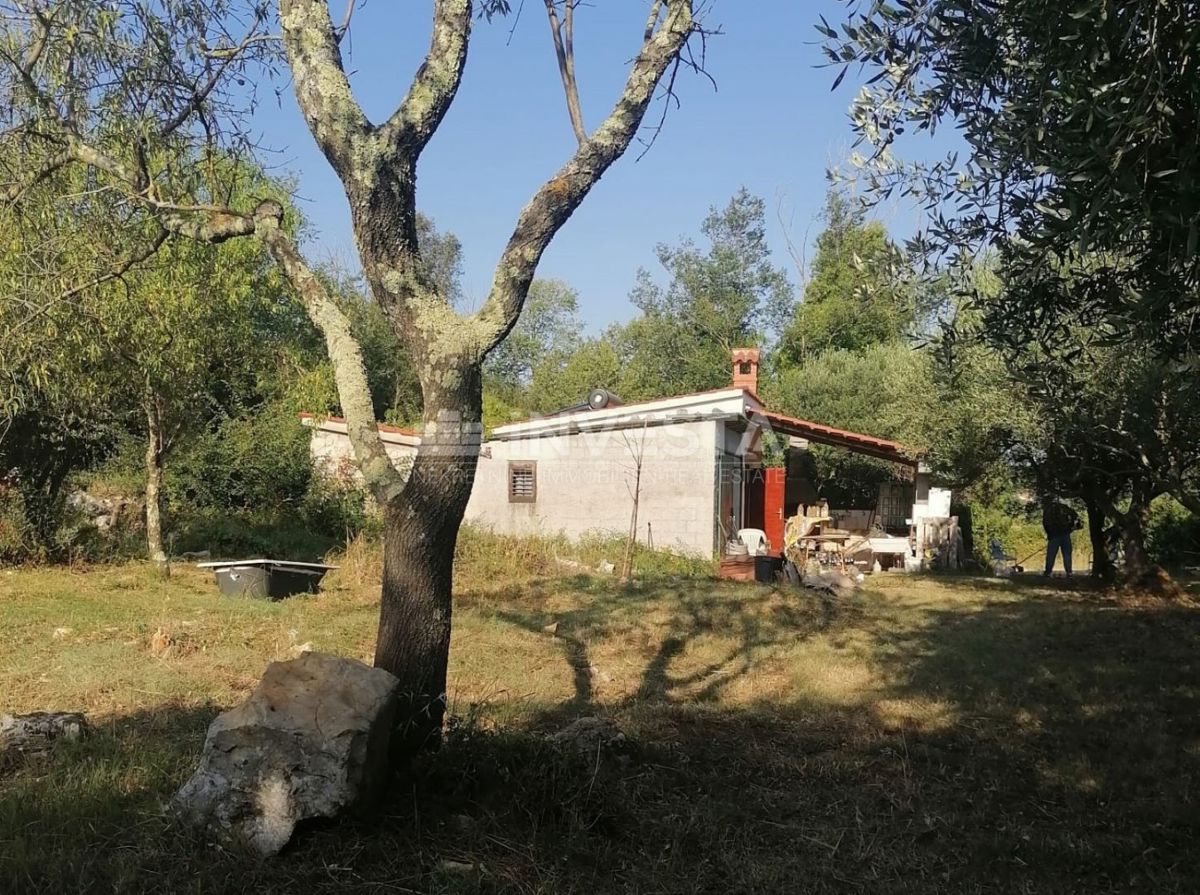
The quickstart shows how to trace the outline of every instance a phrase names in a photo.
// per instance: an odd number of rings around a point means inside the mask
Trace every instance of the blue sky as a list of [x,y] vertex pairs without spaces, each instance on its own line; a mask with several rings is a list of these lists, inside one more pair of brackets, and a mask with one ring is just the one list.
[[[638,146],[616,163],[555,240],[541,264],[539,276],[565,279],[579,291],[582,316],[591,331],[633,314],[627,297],[639,267],[655,268],[654,245],[696,233],[709,206],[723,204],[742,184],[768,201],[771,242],[779,264],[792,265],[776,210],[781,204],[795,242],[811,241],[827,186],[825,169],[847,157],[853,139],[845,112],[858,87],[853,73],[833,92],[834,70],[818,67],[822,59],[813,25],[821,12],[832,22],[844,16],[839,0],[714,0],[708,24],[725,32],[709,42],[708,68],[718,87],[697,76],[682,77],[678,87],[683,107],[671,110],[666,127],[651,151],[637,162]],[[496,260],[522,207],[538,186],[569,157],[574,148],[542,2],[528,0],[514,30],[512,19],[477,24],[462,87],[450,114],[421,159],[417,203],[442,228],[457,233],[465,249],[465,290],[469,301],[482,301]],[[385,119],[399,101],[428,42],[430,3],[419,0],[369,0],[356,14],[346,54],[356,93],[372,120]],[[303,207],[315,230],[309,249],[313,257],[355,258],[346,203],[337,179],[314,146],[286,86],[281,106],[267,95],[256,120],[268,145],[280,150],[275,163],[298,176]],[[589,128],[595,127],[618,94],[640,38],[646,0],[596,0],[576,14],[576,50],[583,109]],[[880,214],[900,236],[912,229],[912,215],[886,208]]]

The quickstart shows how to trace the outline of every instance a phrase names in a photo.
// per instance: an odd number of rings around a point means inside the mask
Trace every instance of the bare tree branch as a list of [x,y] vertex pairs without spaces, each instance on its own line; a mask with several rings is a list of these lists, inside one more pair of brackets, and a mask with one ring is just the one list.
[[160,132],[160,138],[166,138],[187,122],[192,115],[200,110],[205,102],[217,87],[229,66],[243,52],[254,43],[270,36],[257,33],[265,15],[265,10],[260,8],[256,10],[254,19],[246,35],[238,45],[220,51],[220,61],[203,86],[199,87],[188,101],[179,109],[174,117],[165,123]]
[[349,30],[358,0],[347,0],[347,6],[341,22],[334,31],[339,44],[345,37]]
[[34,19],[37,23],[33,38],[21,67],[26,77],[31,77],[34,70],[46,50],[49,40],[51,24],[51,19],[41,10],[34,9],[33,13]]
[[578,142],[581,146],[586,143],[588,136],[583,118],[575,74],[573,38],[574,11],[576,0],[565,0],[565,20],[560,22],[556,6],[556,0],[544,0],[551,30],[561,79],[564,89],[569,116]]
[[482,326],[484,354],[501,341],[516,323],[539,260],[552,239],[606,171],[632,142],[663,75],[676,60],[696,28],[692,0],[664,0],[666,9],[662,23],[644,43],[633,64],[623,90],[609,116],[552,179],[546,182],[523,210],[496,269],[490,295],[473,319]]
[[663,6],[664,0],[654,0],[646,24],[644,31],[644,42],[648,42],[653,36],[660,20]]

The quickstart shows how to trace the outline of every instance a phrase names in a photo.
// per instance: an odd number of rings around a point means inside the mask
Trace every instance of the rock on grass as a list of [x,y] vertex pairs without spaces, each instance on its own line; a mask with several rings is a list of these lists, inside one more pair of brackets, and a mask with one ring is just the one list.
[[271,663],[256,689],[243,704],[217,717],[208,730],[199,768],[173,799],[172,807],[183,821],[212,835],[226,845],[268,856],[276,854],[289,842],[299,821],[320,817],[330,818],[372,806],[382,794],[388,778],[388,742],[394,722],[399,681],[389,673],[354,660],[308,652],[291,661]]

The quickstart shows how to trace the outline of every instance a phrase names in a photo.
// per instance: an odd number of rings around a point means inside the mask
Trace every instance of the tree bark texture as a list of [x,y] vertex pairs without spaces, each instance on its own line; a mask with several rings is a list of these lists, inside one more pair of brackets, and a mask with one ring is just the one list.
[[[419,158],[455,98],[466,60],[474,8],[470,0],[435,0],[430,48],[401,103],[389,119],[378,126],[369,120],[353,96],[326,0],[279,0],[280,18],[298,103],[316,142],[341,179],[350,207],[357,248],[369,288],[415,363],[425,407],[422,442],[406,480],[391,466],[377,434],[359,350],[346,319],[303,262],[272,208],[256,211],[256,228],[285,270],[326,337],[350,438],[366,481],[383,510],[385,523],[382,601],[375,664],[400,678],[404,691],[397,751],[400,757],[438,741],[446,703],[446,677],[450,638],[453,558],[478,459],[482,428],[481,364],[516,324],[538,263],[549,242],[615,160],[629,147],[663,76],[696,29],[691,0],[665,0],[654,5],[643,44],[611,113],[592,134],[583,133],[581,117],[571,113],[579,144],[577,151],[534,195],[520,215],[497,266],[489,296],[476,314],[460,315],[439,292],[421,256],[416,227],[416,171]],[[568,95],[574,92],[573,61],[570,57]]]
[[374,663],[403,681],[399,753],[406,754],[438,744],[446,705],[446,679],[452,619],[453,565],[457,537],[472,487],[481,442],[481,372],[476,364],[454,389],[441,389],[428,382],[424,385],[427,409],[422,443],[404,491],[385,508],[384,560],[380,622]]
[[1133,485],[1128,508],[1122,511],[1110,502],[1105,508],[1107,516],[1116,520],[1120,533],[1124,556],[1124,576],[1127,584],[1137,587],[1146,587],[1157,590],[1169,579],[1160,567],[1153,563],[1146,547],[1146,527],[1151,502],[1156,495],[1154,488],[1144,481]]
[[1109,555],[1109,541],[1106,529],[1107,517],[1098,500],[1088,496],[1085,500],[1092,554],[1091,576],[1100,581],[1112,581],[1115,577],[1115,568]]
[[161,511],[161,494],[163,475],[164,450],[162,424],[161,403],[158,397],[152,393],[146,396],[145,405],[148,432],[146,454],[145,514],[148,555],[158,574],[164,577],[169,576],[169,565],[163,542]]
[[1119,519],[1125,560],[1125,573],[1130,584],[1139,585],[1156,582],[1159,570],[1151,560],[1145,544],[1145,525],[1148,514],[1149,500],[1143,501],[1140,495],[1135,493],[1131,506]]

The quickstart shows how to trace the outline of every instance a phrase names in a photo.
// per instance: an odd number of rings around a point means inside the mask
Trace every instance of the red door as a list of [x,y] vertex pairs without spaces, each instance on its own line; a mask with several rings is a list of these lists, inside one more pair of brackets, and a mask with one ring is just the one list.
[[763,529],[770,543],[772,553],[778,555],[782,553],[783,548],[785,519],[784,514],[786,477],[787,471],[785,467],[769,467],[762,470],[765,475],[764,490],[764,520]]

